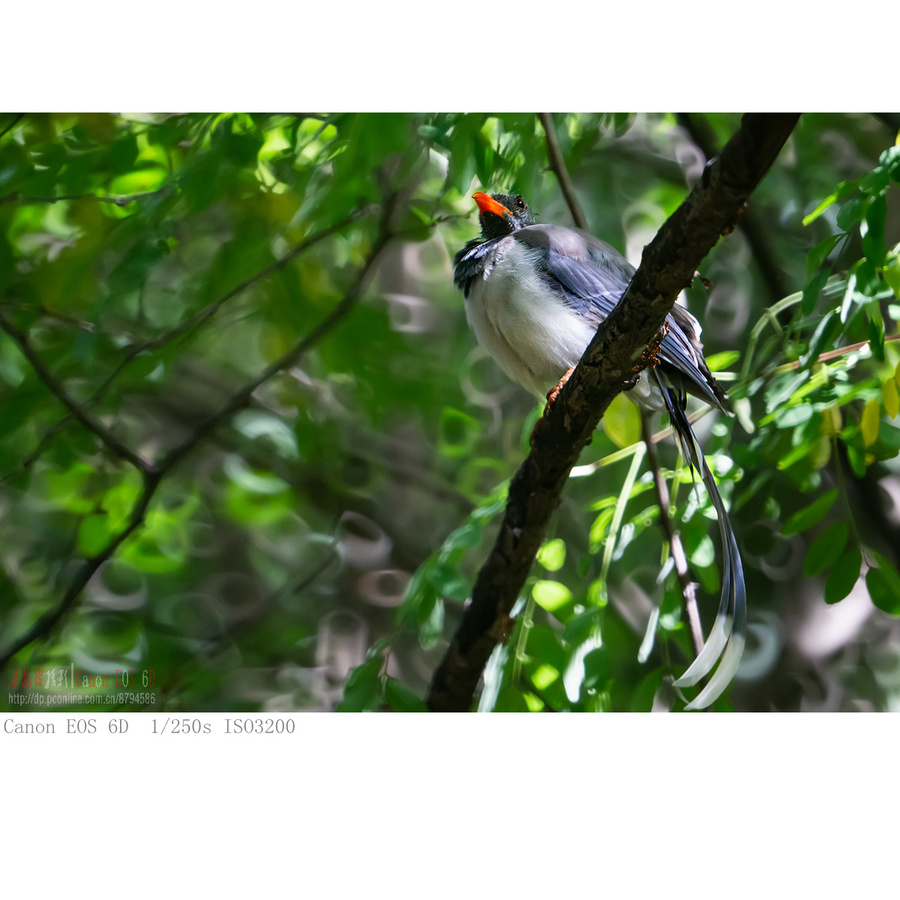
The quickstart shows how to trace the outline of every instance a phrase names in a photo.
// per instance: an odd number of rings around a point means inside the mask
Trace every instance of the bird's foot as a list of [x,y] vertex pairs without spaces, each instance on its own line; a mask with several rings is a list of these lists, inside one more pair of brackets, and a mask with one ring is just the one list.
[[545,408],[545,414],[552,406],[564,386],[567,382],[574,371],[574,367],[567,370],[554,388],[549,391],[546,397],[547,402]]
[[646,368],[653,368],[660,364],[659,352],[661,344],[669,332],[669,322],[665,321],[654,339],[643,352],[638,363],[633,369],[634,372],[639,372]]
[[574,371],[574,367],[567,370],[554,388],[550,390],[546,396],[546,404],[542,414],[535,423],[530,436],[530,444],[534,443],[535,437],[544,423],[546,417],[548,413],[557,399],[562,389]]

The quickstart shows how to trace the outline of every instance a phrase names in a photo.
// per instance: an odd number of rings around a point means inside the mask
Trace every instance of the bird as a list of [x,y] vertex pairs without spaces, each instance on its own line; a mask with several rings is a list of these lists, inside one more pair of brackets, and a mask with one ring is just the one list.
[[[636,270],[615,248],[582,230],[561,225],[537,223],[527,202],[520,194],[475,192],[482,235],[467,242],[454,258],[454,283],[464,294],[467,318],[478,340],[510,378],[541,399],[562,383],[579,361],[598,328],[620,300]],[[723,578],[719,606],[714,626],[693,663],[674,683],[676,687],[693,687],[716,668],[710,680],[686,709],[706,709],[726,690],[737,670],[747,637],[747,595],[740,552],[729,515],[686,412],[687,395],[693,395],[714,409],[732,415],[730,400],[704,360],[700,322],[684,308],[676,304],[668,315],[656,353],[658,364],[645,370],[627,396],[646,410],[667,412],[684,456],[699,474],[716,511],[723,550]]]

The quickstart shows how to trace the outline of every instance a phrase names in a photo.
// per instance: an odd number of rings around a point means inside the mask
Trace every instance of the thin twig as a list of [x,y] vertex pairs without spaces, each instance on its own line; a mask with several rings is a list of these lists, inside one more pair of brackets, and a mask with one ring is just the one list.
[[[819,354],[816,361],[822,363],[851,353],[861,349],[867,345],[871,344],[871,340],[865,340],[829,351]],[[800,361],[798,360],[782,366],[777,367],[776,372],[799,369]],[[900,334],[884,335],[884,343],[900,340]]]
[[19,113],[14,116],[13,120],[10,125],[9,125],[0,132],[0,140],[19,123],[24,116],[24,113]]
[[683,546],[678,532],[674,529],[669,514],[670,500],[666,483],[661,470],[654,436],[651,429],[649,417],[642,408],[640,414],[642,436],[647,450],[648,464],[653,476],[653,481],[660,513],[660,523],[672,555],[683,598],[683,605],[694,645],[695,653],[699,655],[704,643],[696,596],[696,585],[691,579]]
[[575,194],[574,188],[559,147],[551,114],[547,113],[537,113],[545,133],[550,167],[555,173],[577,228],[588,231],[588,223]]
[[166,471],[180,461],[200,440],[249,403],[254,392],[276,375],[296,364],[307,351],[342,320],[357,303],[373,266],[391,237],[386,231],[380,231],[371,253],[351,289],[326,318],[302,340],[270,365],[255,379],[241,388],[215,413],[198,426],[187,439],[172,449],[160,463],[160,469]]
[[22,635],[13,641],[0,655],[0,670],[6,667],[14,655],[36,640],[48,634],[73,606],[83,590],[102,565],[111,558],[119,547],[144,521],[150,503],[162,479],[162,473],[144,469],[143,474],[143,486],[133,505],[126,525],[110,539],[100,553],[85,560],[76,573],[59,604],[54,608],[43,615]]
[[[349,292],[319,325],[278,360],[266,368],[263,373],[235,394],[214,414],[201,423],[185,441],[175,447],[154,467],[142,461],[123,445],[119,445],[120,455],[131,454],[143,477],[143,487],[135,501],[125,526],[111,538],[99,553],[83,562],[58,605],[40,618],[26,633],[13,641],[0,655],[0,669],[6,666],[15,654],[50,631],[74,605],[83,590],[102,565],[111,558],[122,543],[143,524],[151,501],[163,479],[203,438],[249,402],[254,391],[279,372],[293,365],[320,339],[337,325],[356,304],[367,282],[372,269],[391,237],[392,205],[388,204],[384,214],[381,227],[368,258]],[[111,435],[98,433],[97,428],[105,430],[91,419],[61,390],[55,393],[65,403],[68,398],[73,414],[106,442]],[[32,350],[29,360],[52,390],[51,384],[58,384]],[[16,336],[17,330],[0,318],[0,323],[17,341],[24,351],[29,345],[26,338],[24,347]]]
[[[790,292],[782,271],[775,257],[766,229],[762,227],[757,214],[753,208],[748,208],[739,221],[739,228],[747,240],[762,277],[773,300],[781,299]],[[679,114],[676,119],[686,131],[697,148],[703,155],[706,161],[713,159],[718,151],[715,135],[703,120],[692,114]]]
[[70,396],[61,383],[50,371],[32,345],[26,333],[14,325],[0,311],[0,328],[13,339],[34,370],[38,377],[50,391],[71,413],[85,428],[95,434],[108,449],[121,459],[128,462],[141,472],[150,470],[150,464],[139,456],[120,440],[104,425],[89,415],[83,407]]
[[[79,409],[84,412],[99,401],[109,388],[129,365],[143,353],[160,348],[185,332],[197,328],[215,315],[223,305],[253,285],[286,266],[292,260],[324,239],[331,236],[376,210],[378,205],[370,205],[360,209],[305,239],[267,266],[250,276],[234,288],[187,319],[155,338],[135,343],[116,367]],[[68,424],[75,415],[74,411],[51,426],[41,439],[38,445],[16,470],[0,479],[0,486],[30,467],[39,459],[53,437]]]
[[24,196],[14,193],[0,197],[0,203],[15,203],[19,205],[52,204],[63,201],[90,199],[103,203],[109,203],[121,207],[165,192],[170,189],[167,184],[156,190],[129,195],[107,196],[90,193],[82,194],[46,196]]
[[[182,322],[157,337],[133,346],[123,362],[110,378],[114,377],[139,354],[151,349],[158,349],[183,333],[200,326],[217,313],[223,305],[253,285],[282,269],[295,258],[321,241],[339,232],[360,219],[376,211],[378,206],[373,204],[357,210],[340,220],[305,239],[268,265],[252,275],[222,296]],[[108,385],[108,380],[103,387]]]

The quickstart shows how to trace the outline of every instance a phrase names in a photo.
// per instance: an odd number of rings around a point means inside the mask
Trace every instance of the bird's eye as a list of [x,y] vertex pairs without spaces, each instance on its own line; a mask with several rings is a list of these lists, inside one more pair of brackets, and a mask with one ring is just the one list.
[[521,196],[517,196],[515,202],[516,208],[520,210],[525,210],[525,202]]

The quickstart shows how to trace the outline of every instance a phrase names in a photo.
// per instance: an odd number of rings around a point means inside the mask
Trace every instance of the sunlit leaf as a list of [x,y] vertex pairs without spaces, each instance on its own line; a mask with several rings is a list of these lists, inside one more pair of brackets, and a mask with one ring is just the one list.
[[532,595],[539,606],[550,612],[555,612],[570,603],[572,598],[571,591],[563,584],[559,582],[546,580],[538,580],[532,590]]
[[880,420],[880,405],[877,398],[871,398],[864,407],[860,422],[860,427],[865,444],[867,447],[872,445],[877,440]]
[[623,448],[633,444],[641,438],[640,414],[637,407],[628,399],[624,393],[620,393],[614,399],[607,409],[603,419],[603,426],[607,434],[618,447]]
[[543,567],[549,571],[557,571],[562,568],[565,561],[566,553],[566,547],[565,542],[561,539],[557,538],[543,544],[539,550],[537,556],[537,560]]

